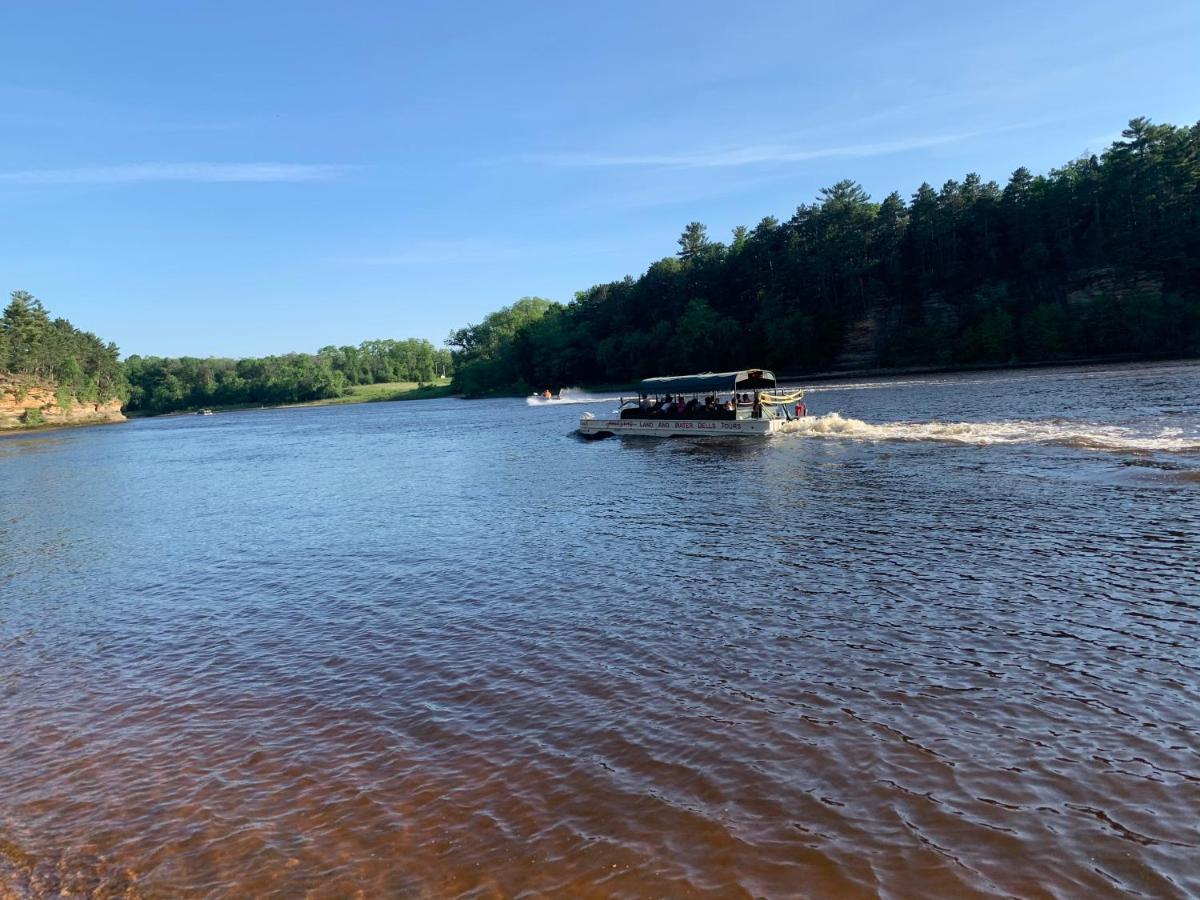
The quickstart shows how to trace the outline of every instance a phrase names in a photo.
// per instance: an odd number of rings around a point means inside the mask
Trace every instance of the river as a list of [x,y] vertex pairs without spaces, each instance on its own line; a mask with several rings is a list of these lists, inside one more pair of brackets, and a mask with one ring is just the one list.
[[812,385],[808,421],[775,438],[579,440],[572,432],[581,412],[611,410],[612,401],[570,391],[562,403],[441,400],[177,417],[0,439],[0,895],[255,896],[849,896],[1198,896],[1200,882],[1200,365],[1182,363],[847,381]]

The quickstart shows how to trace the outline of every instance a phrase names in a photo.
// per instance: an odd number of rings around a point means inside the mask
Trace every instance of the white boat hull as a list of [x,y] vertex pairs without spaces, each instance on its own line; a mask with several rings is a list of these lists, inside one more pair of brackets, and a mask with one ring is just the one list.
[[580,432],[587,436],[599,436],[604,434],[661,437],[680,435],[701,436],[765,436],[778,432],[784,424],[782,420],[750,419],[737,420],[681,419],[628,419],[591,417],[585,416],[580,421]]

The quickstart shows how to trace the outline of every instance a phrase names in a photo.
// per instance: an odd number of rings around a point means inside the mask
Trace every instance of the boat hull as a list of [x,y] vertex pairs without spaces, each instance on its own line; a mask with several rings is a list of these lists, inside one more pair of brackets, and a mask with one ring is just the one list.
[[778,432],[783,424],[783,420],[749,419],[740,420],[678,419],[645,419],[589,418],[585,416],[581,421],[579,430],[584,436],[621,435],[663,437],[680,435],[699,436],[739,436],[762,437]]

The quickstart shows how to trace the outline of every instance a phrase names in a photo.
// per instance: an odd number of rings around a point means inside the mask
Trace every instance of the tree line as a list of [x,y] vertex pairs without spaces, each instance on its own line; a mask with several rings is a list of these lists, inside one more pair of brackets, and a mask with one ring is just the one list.
[[354,386],[391,382],[430,383],[453,372],[451,353],[423,339],[365,341],[358,346],[324,347],[316,354],[295,353],[259,358],[232,359],[216,358],[170,358],[131,356],[125,361],[124,372],[129,384],[127,411],[157,413],[219,405],[256,404],[269,405],[302,402],[343,396]]
[[768,216],[752,228],[737,226],[727,243],[711,240],[703,223],[691,222],[680,237],[678,253],[653,263],[644,274],[581,290],[568,305],[528,297],[448,336],[456,364],[455,384],[468,395],[569,385],[627,383],[646,376],[762,365],[790,374],[839,367],[941,366],[1035,362],[1106,356],[1167,356],[1200,354],[1200,125],[1178,127],[1136,118],[1104,153],[1078,158],[1041,176],[1019,167],[1003,187],[972,173],[936,188],[925,182],[907,201],[896,191],[875,203],[857,182],[846,180],[822,190],[814,203],[800,205],[787,222]]
[[83,403],[105,403],[123,396],[127,388],[116,344],[104,342],[94,334],[76,328],[64,318],[52,318],[39,300],[26,291],[13,291],[0,319],[0,374],[14,379],[56,384],[59,403],[65,407],[73,400]]
[[52,319],[40,301],[26,291],[15,291],[0,318],[0,374],[16,380],[54,386],[64,407],[72,398],[81,402],[105,402],[120,398],[128,412],[160,413],[219,405],[254,404],[269,405],[331,398],[346,394],[353,386],[392,382],[430,383],[453,372],[452,352],[422,339],[366,341],[357,346],[325,347],[315,354],[296,353],[248,359],[131,357],[121,363],[118,346],[74,327],[65,318]]

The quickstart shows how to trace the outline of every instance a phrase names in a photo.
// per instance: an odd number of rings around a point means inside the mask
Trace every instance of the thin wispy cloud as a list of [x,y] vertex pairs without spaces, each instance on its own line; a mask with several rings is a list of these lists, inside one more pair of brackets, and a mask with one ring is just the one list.
[[270,120],[263,115],[213,118],[179,119],[179,109],[173,108],[165,115],[157,111],[114,102],[110,99],[101,100],[82,92],[72,92],[0,84],[0,123],[16,129],[70,128],[77,132],[106,132],[127,135],[132,131],[155,133],[225,133],[262,127]]
[[1094,153],[1098,154],[1110,148],[1113,143],[1123,140],[1123,135],[1121,130],[1115,130],[1105,134],[1094,136],[1083,142],[1084,150],[1085,153]]
[[809,147],[779,144],[744,145],[677,153],[613,154],[535,154],[522,157],[525,161],[563,167],[632,167],[707,168],[739,167],[766,164],[790,163],[831,158],[861,158],[881,156],[921,149],[934,148],[1004,131],[1028,127],[1033,123],[998,128],[868,143],[856,143]]
[[658,178],[639,179],[642,183],[633,186],[587,191],[572,196],[569,200],[572,208],[583,214],[597,210],[645,210],[677,206],[690,206],[700,202],[740,195],[766,185],[778,183],[787,176],[778,172],[754,177],[707,179],[686,178],[682,182],[678,179]]
[[554,243],[530,244],[512,243],[486,238],[465,238],[450,240],[432,240],[418,241],[395,252],[376,255],[339,257],[336,262],[355,265],[378,266],[468,265],[501,263],[554,256],[573,256],[592,252],[600,248],[588,243]]
[[33,185],[116,185],[155,182],[237,183],[311,182],[331,180],[343,173],[345,167],[323,164],[274,163],[135,163],[122,165],[0,171],[0,184]]

